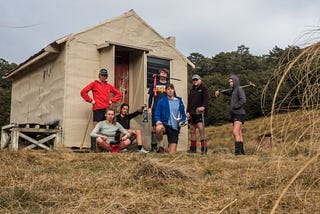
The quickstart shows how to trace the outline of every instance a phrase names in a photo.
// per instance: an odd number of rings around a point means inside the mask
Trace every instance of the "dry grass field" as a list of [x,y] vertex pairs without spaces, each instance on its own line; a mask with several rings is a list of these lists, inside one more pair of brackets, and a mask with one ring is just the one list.
[[[289,129],[287,119],[289,114],[280,115],[270,130],[270,117],[246,122],[244,126],[246,156],[234,156],[233,151],[234,146],[231,131],[231,124],[215,127],[206,127],[209,151],[207,155],[193,154],[182,152],[175,154],[141,154],[137,152],[131,152],[119,154],[111,153],[76,153],[66,148],[61,148],[57,151],[49,152],[38,150],[13,152],[6,150],[0,151],[0,213],[233,213],[320,213],[320,164],[318,159],[319,151],[319,138],[315,139],[317,144],[309,143],[310,139],[306,135],[301,139],[301,131],[293,123]],[[256,136],[272,131],[272,147],[265,143],[259,144]],[[292,112],[290,117],[299,117],[302,112]],[[287,138],[281,137],[284,132]],[[298,118],[300,122],[304,118]]]

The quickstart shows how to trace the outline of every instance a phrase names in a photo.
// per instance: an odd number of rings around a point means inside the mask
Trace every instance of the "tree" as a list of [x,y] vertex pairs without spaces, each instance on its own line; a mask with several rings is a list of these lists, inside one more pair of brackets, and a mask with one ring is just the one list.
[[5,59],[0,58],[0,77],[1,75],[0,82],[0,126],[2,126],[8,124],[10,121],[10,116],[11,96],[11,83],[9,80],[3,79],[2,78],[4,74],[18,66],[14,63],[9,64]]

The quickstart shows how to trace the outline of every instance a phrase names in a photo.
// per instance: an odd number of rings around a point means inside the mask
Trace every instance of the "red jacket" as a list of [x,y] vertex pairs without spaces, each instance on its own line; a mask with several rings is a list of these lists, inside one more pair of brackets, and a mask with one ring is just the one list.
[[[96,103],[93,108],[93,110],[102,109],[106,109],[110,107],[110,95],[112,92],[114,96],[111,100],[113,103],[118,101],[120,100],[122,96],[121,92],[116,89],[115,87],[108,83],[107,82],[103,83],[99,80],[95,80],[83,88],[80,93],[82,98],[87,102],[91,103],[94,99]],[[88,93],[91,89],[93,95],[93,99],[88,95]]]

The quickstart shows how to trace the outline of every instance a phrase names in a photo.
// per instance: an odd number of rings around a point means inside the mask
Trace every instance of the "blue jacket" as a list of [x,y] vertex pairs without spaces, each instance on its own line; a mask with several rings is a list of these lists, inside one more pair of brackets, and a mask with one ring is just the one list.
[[[168,123],[170,116],[169,101],[167,95],[159,100],[156,106],[156,108],[154,116],[155,121],[161,121],[163,125],[168,125]],[[181,97],[176,97],[179,101],[179,110],[181,117],[180,121],[185,121],[186,119],[185,108]]]

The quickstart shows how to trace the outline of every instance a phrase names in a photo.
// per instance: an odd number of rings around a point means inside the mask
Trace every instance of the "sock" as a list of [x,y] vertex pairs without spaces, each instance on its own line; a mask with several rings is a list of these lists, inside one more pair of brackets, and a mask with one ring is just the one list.
[[191,141],[191,147],[196,147],[196,141],[192,140]]
[[205,140],[201,140],[201,147],[206,147],[206,143]]

